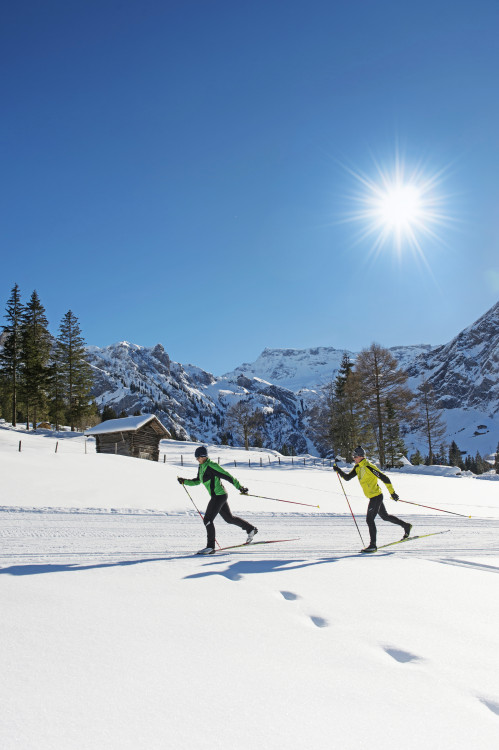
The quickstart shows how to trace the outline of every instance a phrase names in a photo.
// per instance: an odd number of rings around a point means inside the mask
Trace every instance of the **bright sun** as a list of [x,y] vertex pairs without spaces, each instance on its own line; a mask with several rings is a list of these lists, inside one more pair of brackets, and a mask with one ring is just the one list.
[[410,170],[397,153],[393,167],[387,168],[375,163],[376,171],[373,177],[356,170],[346,168],[355,179],[357,187],[356,191],[348,197],[351,208],[343,215],[343,221],[360,223],[363,227],[358,238],[361,242],[370,238],[372,242],[372,252],[378,253],[389,244],[394,247],[399,257],[409,248],[426,262],[423,246],[423,239],[442,241],[437,232],[438,228],[450,224],[450,218],[444,207],[444,199],[439,190],[443,177],[443,172],[431,173],[419,167]]
[[379,195],[374,201],[374,211],[378,213],[380,223],[388,226],[398,231],[404,230],[415,224],[424,217],[424,210],[422,204],[420,191],[416,186],[409,184],[399,184],[391,187]]

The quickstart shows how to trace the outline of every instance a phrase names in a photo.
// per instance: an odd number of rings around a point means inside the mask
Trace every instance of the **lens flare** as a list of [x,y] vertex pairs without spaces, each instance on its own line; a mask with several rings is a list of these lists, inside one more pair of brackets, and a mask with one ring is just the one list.
[[397,153],[392,166],[384,167],[374,160],[374,175],[370,176],[358,170],[345,167],[356,183],[356,189],[347,196],[348,207],[342,215],[342,222],[356,222],[360,228],[356,238],[357,242],[371,241],[371,252],[376,255],[386,249],[392,248],[401,259],[406,251],[412,251],[428,266],[425,253],[430,243],[443,243],[441,229],[453,222],[446,208],[448,198],[440,192],[446,169],[434,172],[419,165],[411,169]]

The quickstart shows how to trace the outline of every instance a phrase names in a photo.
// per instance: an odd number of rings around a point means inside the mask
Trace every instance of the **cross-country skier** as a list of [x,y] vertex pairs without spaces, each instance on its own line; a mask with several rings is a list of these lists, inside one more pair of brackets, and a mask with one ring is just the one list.
[[404,539],[408,538],[413,526],[394,516],[388,514],[383,502],[383,496],[378,483],[378,478],[385,484],[393,500],[398,501],[399,497],[395,492],[388,476],[384,474],[372,463],[366,459],[364,449],[360,445],[353,450],[353,458],[355,465],[347,475],[334,463],[333,468],[341,477],[347,481],[357,476],[363,490],[369,501],[366,519],[370,535],[370,545],[362,550],[363,554],[377,551],[375,518],[378,513],[381,519],[398,525],[404,528]]
[[215,550],[215,532],[214,519],[220,513],[221,517],[229,524],[235,524],[248,533],[246,543],[250,543],[259,530],[243,519],[232,515],[227,501],[228,496],[221,480],[226,480],[233,484],[242,494],[248,494],[248,489],[241,486],[237,479],[215,462],[209,459],[206,447],[200,445],[195,452],[195,457],[199,464],[198,473],[196,479],[188,479],[177,477],[178,483],[188,486],[195,486],[203,483],[210,495],[210,499],[204,517],[204,522],[207,533],[207,546],[196,554],[204,555],[213,554]]

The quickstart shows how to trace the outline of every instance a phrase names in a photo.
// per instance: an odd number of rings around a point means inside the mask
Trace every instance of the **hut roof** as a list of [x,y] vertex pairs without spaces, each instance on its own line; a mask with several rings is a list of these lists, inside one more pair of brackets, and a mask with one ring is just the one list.
[[146,425],[151,421],[155,421],[155,426],[160,428],[164,435],[169,437],[168,431],[155,415],[147,415],[135,416],[117,419],[108,420],[97,425],[85,431],[84,435],[94,436],[94,435],[119,432],[125,432],[136,431]]

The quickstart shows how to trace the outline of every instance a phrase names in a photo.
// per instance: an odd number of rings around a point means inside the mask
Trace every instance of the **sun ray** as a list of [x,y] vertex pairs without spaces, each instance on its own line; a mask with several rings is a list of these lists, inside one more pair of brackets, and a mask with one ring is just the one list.
[[428,243],[443,244],[442,230],[454,222],[447,209],[448,199],[442,192],[442,183],[446,179],[448,168],[431,171],[420,162],[411,167],[396,149],[391,165],[384,165],[372,155],[374,169],[372,175],[351,166],[341,165],[353,179],[349,193],[345,196],[348,206],[339,219],[339,223],[354,223],[358,225],[354,244],[373,242],[368,256],[376,258],[387,248],[391,248],[400,261],[406,251],[411,251],[424,265],[431,274],[430,265],[426,257]]

